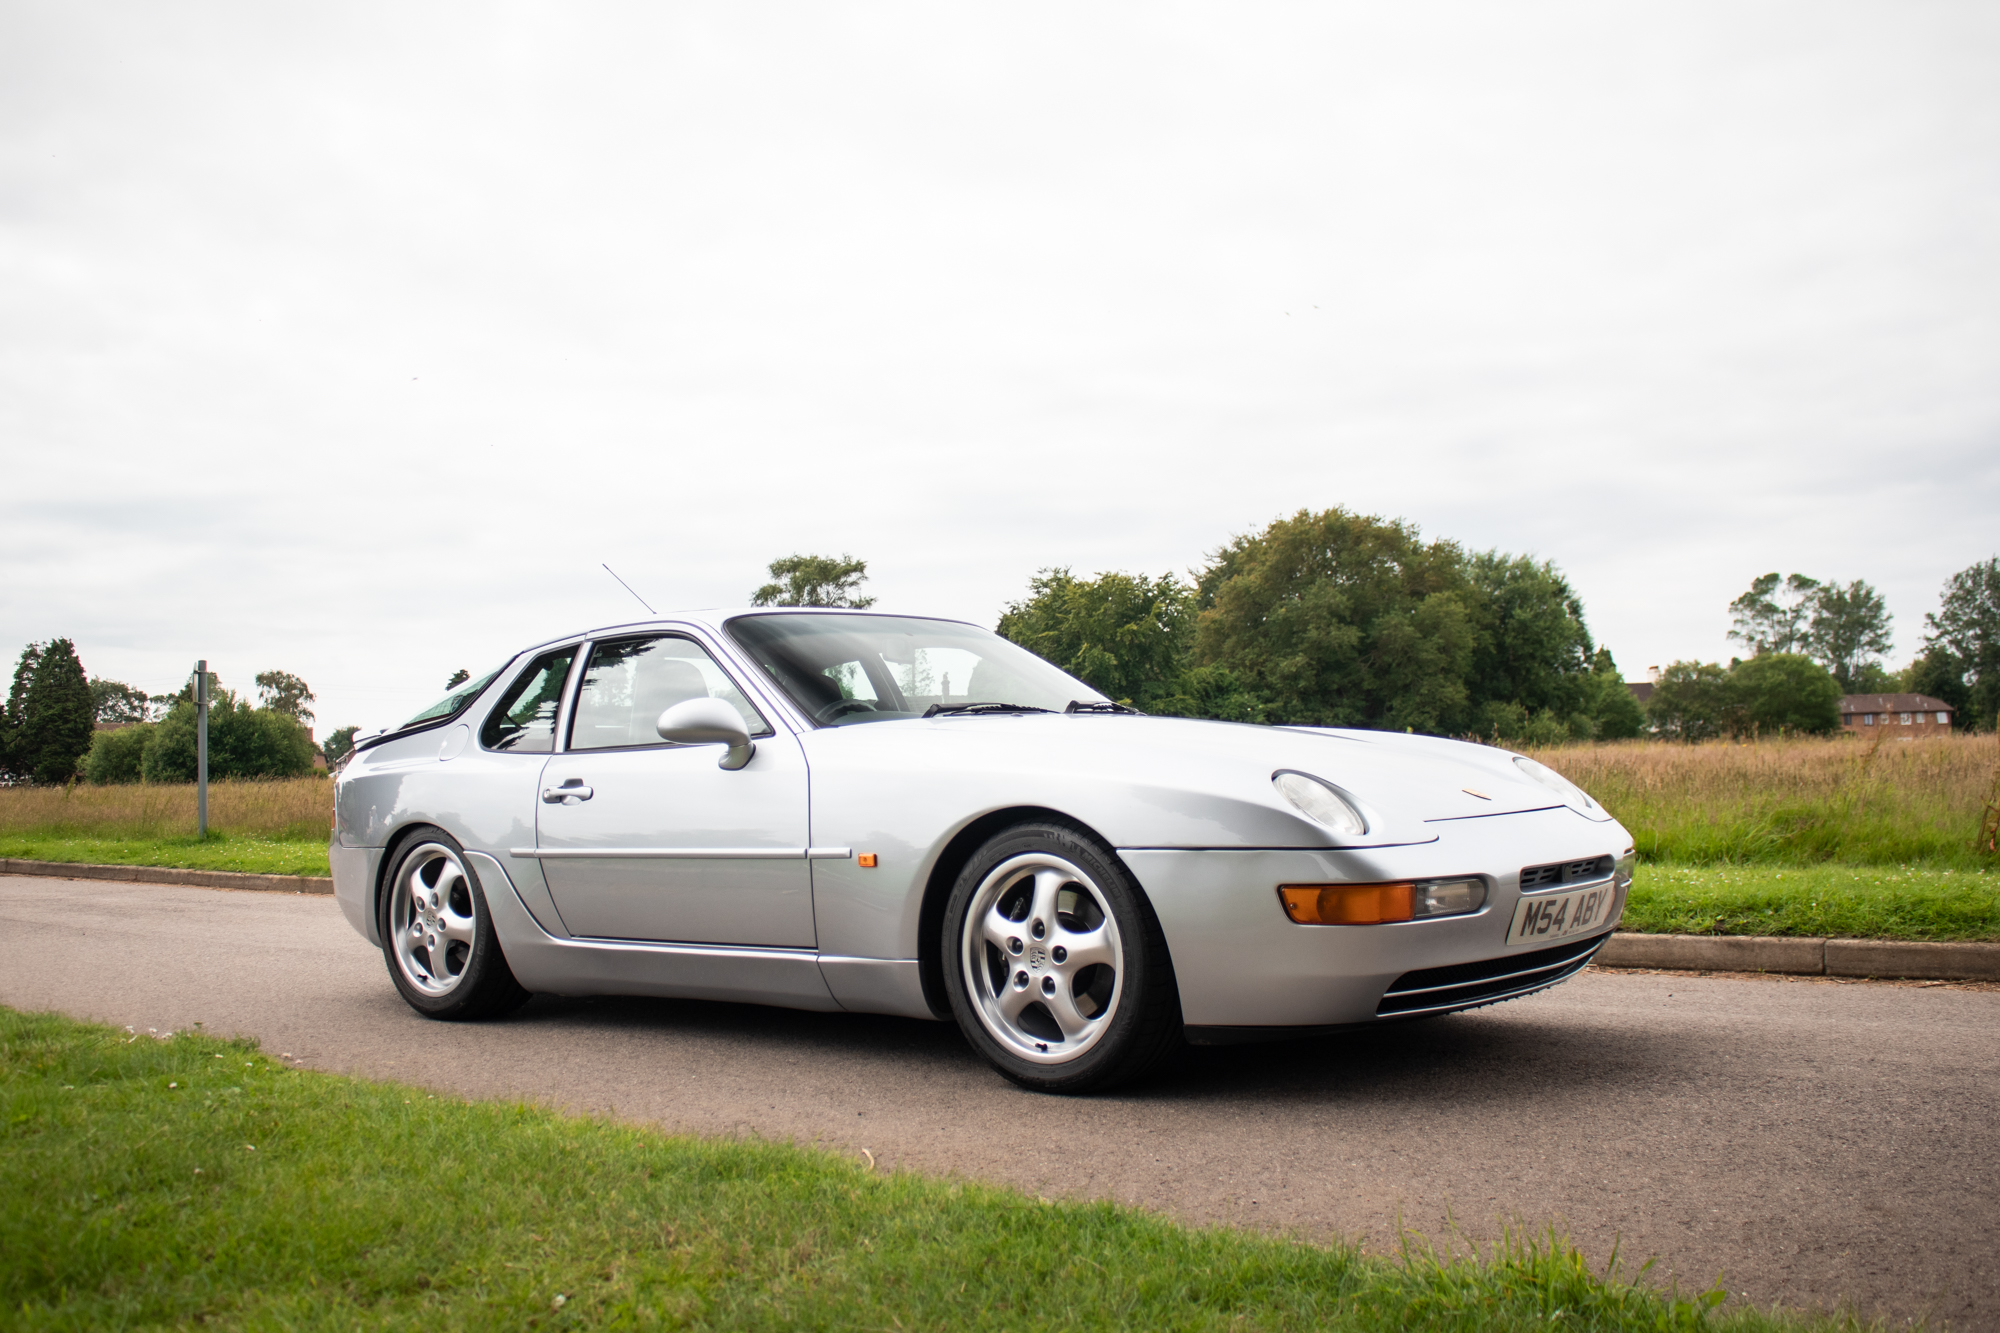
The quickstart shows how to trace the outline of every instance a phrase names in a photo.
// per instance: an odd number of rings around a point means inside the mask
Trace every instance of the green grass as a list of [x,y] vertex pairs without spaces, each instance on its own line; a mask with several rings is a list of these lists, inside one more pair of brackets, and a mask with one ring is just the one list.
[[0,835],[0,857],[61,862],[149,866],[324,877],[330,874],[325,837],[310,841],[286,840],[211,832],[205,841],[192,836],[120,837],[69,836],[33,831]]
[[2000,940],[2000,873],[1919,867],[1746,865],[1707,867],[1641,865],[1635,874],[1622,929],[1655,933],[1743,935],[1827,936],[1930,941]]
[[1903,743],[1864,742],[1847,736],[1690,745],[1653,741],[1568,746],[1535,751],[1535,756],[1590,792],[1632,832],[1641,862],[1681,865],[1911,865],[1968,870],[2000,866],[2000,859],[1975,848],[1982,813],[2000,778],[2000,750],[1991,736],[1956,735]]
[[683,1138],[511,1104],[455,1102],[412,1088],[288,1070],[247,1044],[185,1034],[157,1038],[0,1008],[0,1308],[10,1329],[89,1329],[194,1324],[227,1328],[797,1328],[1747,1329],[1806,1326],[1753,1311],[1714,1311],[1720,1292],[1689,1300],[1594,1273],[1574,1250],[1554,1240],[1509,1243],[1479,1259],[1411,1247],[1400,1261],[1226,1229],[1196,1230],[1110,1203],[1043,1202],[1006,1189],[870,1171],[843,1157],[787,1145]]

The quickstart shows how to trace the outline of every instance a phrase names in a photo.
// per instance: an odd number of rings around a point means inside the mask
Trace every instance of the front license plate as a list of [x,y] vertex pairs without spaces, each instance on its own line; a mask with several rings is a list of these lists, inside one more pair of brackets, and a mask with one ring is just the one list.
[[1607,884],[1560,893],[1524,897],[1517,905],[1506,941],[1507,945],[1552,942],[1588,933],[1604,926],[1616,895],[1614,884]]

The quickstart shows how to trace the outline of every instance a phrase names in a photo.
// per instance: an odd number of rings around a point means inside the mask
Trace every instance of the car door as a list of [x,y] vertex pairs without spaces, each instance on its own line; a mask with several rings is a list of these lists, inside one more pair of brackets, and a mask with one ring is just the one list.
[[[815,942],[807,844],[807,769],[801,748],[790,732],[772,728],[701,644],[683,634],[655,634],[594,642],[572,705],[567,745],[544,768],[537,826],[537,851],[556,906],[572,934],[594,938],[810,948]],[[741,712],[756,749],[741,770],[723,770],[719,745],[677,745],[660,740],[654,725],[665,708],[695,697],[721,698]]]

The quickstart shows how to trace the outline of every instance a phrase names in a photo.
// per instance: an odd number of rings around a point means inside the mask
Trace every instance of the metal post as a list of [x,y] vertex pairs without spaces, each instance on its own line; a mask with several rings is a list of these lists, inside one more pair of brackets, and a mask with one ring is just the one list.
[[205,659],[197,662],[195,693],[197,712],[197,789],[198,838],[205,839],[207,822],[208,753],[208,715],[209,705],[206,664]]

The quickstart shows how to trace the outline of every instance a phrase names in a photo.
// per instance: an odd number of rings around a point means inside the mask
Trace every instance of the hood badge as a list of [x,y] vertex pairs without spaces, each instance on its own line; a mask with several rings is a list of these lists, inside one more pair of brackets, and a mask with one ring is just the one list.
[[1479,799],[1491,801],[1494,798],[1485,793],[1469,787],[1462,787],[1462,791]]

